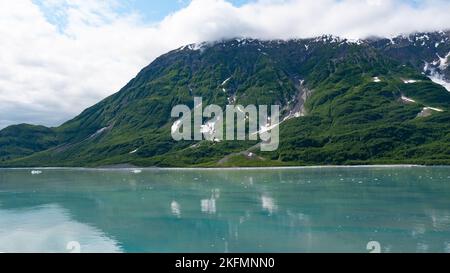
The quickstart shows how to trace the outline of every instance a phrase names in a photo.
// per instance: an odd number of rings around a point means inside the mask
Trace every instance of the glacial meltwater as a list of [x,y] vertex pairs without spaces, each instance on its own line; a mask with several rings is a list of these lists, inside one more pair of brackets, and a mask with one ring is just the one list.
[[358,252],[367,253],[372,251],[391,252],[450,252],[450,167],[383,167],[368,167],[265,169],[212,169],[191,170],[172,169],[112,170],[90,169],[0,169],[0,252],[131,252],[170,253],[211,252],[215,253],[240,252]]

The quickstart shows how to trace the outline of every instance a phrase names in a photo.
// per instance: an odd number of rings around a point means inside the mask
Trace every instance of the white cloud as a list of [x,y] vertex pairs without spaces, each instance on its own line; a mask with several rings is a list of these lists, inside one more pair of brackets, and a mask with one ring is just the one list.
[[[49,125],[57,125],[107,96],[117,91],[141,69],[159,55],[167,51],[189,43],[241,36],[266,39],[309,37],[324,34],[332,34],[353,38],[362,38],[369,35],[391,36],[414,31],[430,31],[450,28],[450,1],[438,0],[422,1],[413,5],[404,1],[388,0],[260,0],[237,8],[224,0],[194,0],[185,8],[168,16],[158,24],[145,24],[138,14],[117,12],[121,1],[111,0],[43,0],[45,10],[30,0],[0,0],[0,128],[9,124],[25,122]],[[53,25],[53,21],[62,22],[62,26]]]

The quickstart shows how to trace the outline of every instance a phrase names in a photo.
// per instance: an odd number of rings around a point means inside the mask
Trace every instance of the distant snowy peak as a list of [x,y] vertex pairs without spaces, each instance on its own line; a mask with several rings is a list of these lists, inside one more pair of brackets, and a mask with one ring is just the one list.
[[444,56],[446,57],[440,57],[437,53],[437,57],[439,58],[439,68],[440,70],[444,70],[448,68],[449,64],[450,56],[450,52],[448,53],[446,53],[448,54]]
[[[286,46],[294,46],[303,49],[305,56],[312,54],[315,50],[323,48],[325,46],[337,47],[354,46],[372,47],[393,58],[405,65],[413,65],[432,80],[450,90],[450,31],[436,31],[425,33],[416,33],[385,38],[379,37],[373,37],[365,39],[350,39],[332,35],[323,35],[311,38],[300,39],[276,40],[264,40],[249,38],[238,38],[192,44],[181,47],[177,51],[186,53],[193,52],[201,54],[210,48],[216,48],[233,49],[242,48],[268,56],[279,50],[285,50]],[[227,90],[225,86],[227,81],[222,84],[221,88],[226,94]]]
[[423,70],[423,74],[427,76],[436,83],[450,91],[450,31],[437,31],[426,33],[415,33],[407,35],[400,35],[393,38],[373,38],[367,39],[368,43],[394,59],[401,61],[404,65],[412,65],[419,69]]
[[249,38],[240,38],[226,39],[215,41],[196,43],[191,44],[180,47],[177,51],[202,51],[210,47],[220,45],[224,47],[232,47],[255,46],[262,50],[266,47],[272,47],[278,45],[295,42],[303,45],[306,50],[310,49],[313,44],[334,44],[339,45],[348,44],[357,45],[378,43],[379,45],[401,47],[407,46],[420,47],[426,47],[432,49],[440,49],[444,48],[450,44],[450,31],[435,31],[437,32],[420,33],[416,33],[405,35],[400,35],[393,37],[372,37],[365,39],[352,39],[328,34],[310,38],[292,39],[280,40],[282,39],[268,40]]
[[425,46],[432,47],[436,48],[443,44],[450,42],[450,31],[437,31],[435,32],[419,32],[406,35],[403,34],[391,37],[372,37],[365,40],[370,42],[379,41],[384,41],[388,45],[399,45],[401,46],[406,44],[409,45],[417,46],[421,47]]
[[368,44],[367,41],[360,39],[347,39],[332,35],[324,35],[313,38],[303,39],[275,40],[263,40],[248,38],[239,38],[224,40],[209,42],[196,43],[183,46],[176,50],[179,52],[198,52],[202,53],[209,48],[216,47],[218,46],[224,48],[245,48],[243,47],[251,48],[263,55],[268,55],[268,52],[264,51],[267,49],[274,49],[289,44],[296,44],[304,49],[306,52],[323,45],[343,46],[344,45],[359,45]]
[[208,47],[211,43],[205,42],[201,42],[203,43],[195,43],[183,46],[177,50],[180,51],[189,50],[192,51],[197,51],[202,50]]

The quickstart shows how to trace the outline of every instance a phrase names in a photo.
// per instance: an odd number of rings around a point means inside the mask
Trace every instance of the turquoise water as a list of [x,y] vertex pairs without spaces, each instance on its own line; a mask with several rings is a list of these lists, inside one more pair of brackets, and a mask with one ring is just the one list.
[[71,241],[70,250],[85,252],[313,252],[369,252],[366,245],[371,241],[379,242],[381,252],[450,252],[450,167],[361,167],[357,168],[328,168],[237,170],[144,170],[140,173],[124,170],[44,169],[41,174],[31,174],[31,170],[0,170],[0,252],[69,252],[68,245]]

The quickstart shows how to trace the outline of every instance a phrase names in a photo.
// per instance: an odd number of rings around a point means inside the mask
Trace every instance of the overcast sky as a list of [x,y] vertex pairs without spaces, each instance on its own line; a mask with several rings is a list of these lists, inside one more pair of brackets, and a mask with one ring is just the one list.
[[236,37],[248,37],[266,39],[279,38],[283,39],[309,37],[324,34],[332,34],[352,38],[363,38],[369,35],[392,36],[402,33],[450,29],[450,0],[264,0],[256,1],[234,0],[163,0],[159,1],[131,0],[0,0],[0,128],[11,124],[28,123],[55,126],[79,114],[82,110],[119,90],[124,85],[142,68],[163,53],[189,43]]

